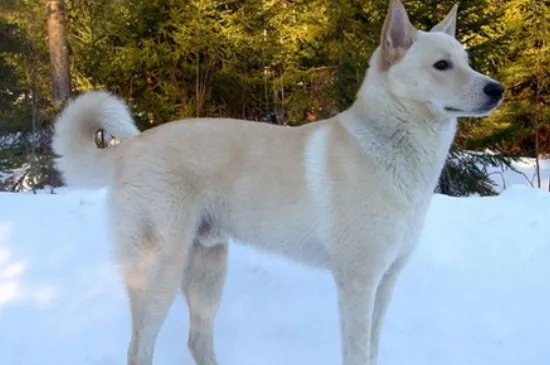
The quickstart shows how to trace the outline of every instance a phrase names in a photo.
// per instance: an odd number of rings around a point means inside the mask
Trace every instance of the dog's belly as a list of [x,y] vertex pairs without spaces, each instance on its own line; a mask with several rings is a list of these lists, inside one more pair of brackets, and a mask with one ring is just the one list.
[[288,259],[294,262],[302,264],[313,268],[326,269],[330,268],[330,263],[328,251],[322,246],[316,242],[312,242],[302,243],[298,245],[294,244],[290,249],[286,246],[288,242],[279,244],[271,242],[258,240],[251,244],[252,241],[245,241],[237,240],[238,243],[253,247],[261,252],[272,254]]
[[228,232],[230,236],[234,238],[237,243],[249,246],[264,252],[277,255],[305,265],[317,268],[329,268],[329,253],[325,243],[319,239],[311,225],[301,220],[293,222],[289,220],[278,218],[263,218],[259,215],[254,221],[256,224],[250,221],[234,224]]

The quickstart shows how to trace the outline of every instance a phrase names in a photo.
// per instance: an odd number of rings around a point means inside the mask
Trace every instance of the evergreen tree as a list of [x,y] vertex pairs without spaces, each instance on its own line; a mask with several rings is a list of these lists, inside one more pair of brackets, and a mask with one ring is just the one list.
[[[550,3],[542,1],[515,0],[508,3],[506,9],[506,24],[509,34],[509,42],[502,72],[502,77],[508,86],[508,102],[499,114],[501,125],[497,134],[488,139],[493,143],[497,142],[506,153],[513,155],[525,155],[537,158],[541,155],[548,155],[550,151],[550,81],[550,16]],[[540,175],[537,183],[540,187]]]
[[[70,81],[76,93],[98,88],[105,88],[123,97],[129,104],[140,128],[145,129],[177,119],[199,116],[222,116],[248,119],[295,126],[331,116],[351,105],[364,76],[370,56],[379,42],[380,29],[387,10],[387,0],[358,1],[348,0],[65,0],[66,31],[70,54]],[[541,155],[550,150],[549,117],[549,4],[522,0],[466,0],[459,3],[457,35],[469,52],[473,67],[504,82],[507,88],[505,104],[490,117],[481,119],[462,118],[459,122],[459,130],[437,190],[446,194],[461,195],[476,192],[484,195],[494,193],[487,173],[489,166],[504,166],[510,162],[502,156]],[[47,137],[56,114],[55,99],[52,91],[47,26],[48,12],[44,1],[3,0],[0,4],[0,134],[11,141],[18,140],[8,149],[0,149],[0,166],[20,166],[29,160],[29,138],[34,113],[41,142],[36,151],[46,161],[52,157],[48,155]],[[454,4],[454,0],[423,1],[404,0],[412,21],[420,29],[429,29],[443,17]],[[47,162],[40,178],[47,182]]]

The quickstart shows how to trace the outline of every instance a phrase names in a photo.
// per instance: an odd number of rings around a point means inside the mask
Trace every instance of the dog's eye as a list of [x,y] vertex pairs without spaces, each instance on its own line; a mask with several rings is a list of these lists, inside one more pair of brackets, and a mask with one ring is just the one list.
[[445,60],[439,60],[441,61],[438,61],[432,66],[436,69],[442,71],[447,70],[451,68],[451,63]]

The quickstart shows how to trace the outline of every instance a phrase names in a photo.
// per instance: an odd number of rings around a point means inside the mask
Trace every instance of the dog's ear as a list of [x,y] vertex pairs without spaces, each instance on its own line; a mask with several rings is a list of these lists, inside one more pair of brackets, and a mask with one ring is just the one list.
[[386,18],[382,29],[381,40],[382,53],[384,68],[388,68],[394,63],[401,59],[412,44],[416,31],[410,22],[406,11],[402,3],[398,0],[391,0]]
[[455,38],[456,33],[457,13],[458,6],[459,5],[455,4],[445,19],[431,29],[430,32],[442,32],[447,34]]

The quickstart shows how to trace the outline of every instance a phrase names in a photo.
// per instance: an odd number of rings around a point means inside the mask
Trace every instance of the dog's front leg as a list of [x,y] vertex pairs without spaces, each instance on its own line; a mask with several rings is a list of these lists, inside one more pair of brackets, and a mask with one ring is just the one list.
[[365,264],[366,267],[359,267],[355,266],[351,268],[346,265],[339,265],[335,269],[333,273],[337,289],[341,330],[341,337],[343,365],[370,365],[370,361],[371,331],[375,301],[376,291],[381,278],[381,271],[372,266]]
[[396,259],[382,277],[376,292],[375,307],[374,309],[371,333],[371,350],[370,348],[371,365],[377,365],[380,339],[383,325],[386,314],[392,298],[394,288],[399,275],[406,264],[409,257],[409,252]]

